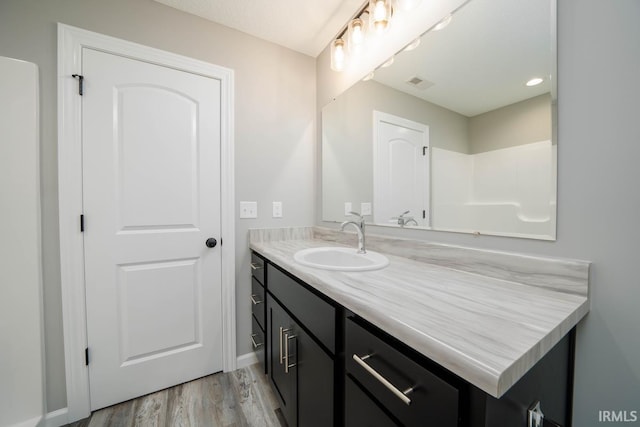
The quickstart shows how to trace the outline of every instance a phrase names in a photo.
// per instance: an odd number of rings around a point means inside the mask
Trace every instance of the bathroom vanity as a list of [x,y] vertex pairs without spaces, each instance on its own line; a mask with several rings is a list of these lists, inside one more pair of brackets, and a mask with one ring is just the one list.
[[261,359],[289,426],[384,426],[391,425],[424,426],[527,426],[527,409],[538,400],[546,417],[566,426],[570,422],[573,363],[573,327],[588,312],[588,262],[549,259],[368,236],[370,248],[385,253],[391,262],[385,269],[363,272],[328,271],[299,265],[293,258],[299,250],[354,241],[354,235],[318,228],[251,230],[253,282],[258,284],[251,297],[254,303],[254,342],[266,356]]

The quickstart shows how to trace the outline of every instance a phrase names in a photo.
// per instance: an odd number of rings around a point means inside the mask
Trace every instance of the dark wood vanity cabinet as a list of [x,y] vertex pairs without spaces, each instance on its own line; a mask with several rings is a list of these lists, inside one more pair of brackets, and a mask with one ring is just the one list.
[[269,378],[289,427],[323,427],[336,425],[334,408],[336,367],[334,361],[336,308],[272,265],[267,263],[267,327],[270,345],[267,358]]
[[350,312],[278,267],[254,254],[263,263],[254,268],[252,298],[264,303],[253,304],[254,348],[265,353],[266,371],[289,427],[327,427],[332,426],[361,427],[409,426],[436,427],[525,427],[527,423],[527,408],[538,399],[546,416],[563,426],[571,426],[571,409],[574,336],[573,330],[499,399],[494,398],[365,320]]

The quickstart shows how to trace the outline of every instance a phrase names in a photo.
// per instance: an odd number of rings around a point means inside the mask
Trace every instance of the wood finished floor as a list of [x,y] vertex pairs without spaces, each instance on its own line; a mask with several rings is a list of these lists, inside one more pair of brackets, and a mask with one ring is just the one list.
[[285,426],[277,401],[259,364],[227,373],[219,373],[196,380],[96,411],[89,418],[67,425],[69,427],[135,426],[206,427],[220,426],[229,427],[243,426],[258,427]]

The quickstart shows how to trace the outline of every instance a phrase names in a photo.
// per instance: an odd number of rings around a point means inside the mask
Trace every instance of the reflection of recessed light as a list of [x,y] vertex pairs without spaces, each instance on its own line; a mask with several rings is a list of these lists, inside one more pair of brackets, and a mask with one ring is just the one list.
[[450,23],[452,19],[452,15],[450,14],[449,14],[440,21],[434,26],[433,31],[436,31],[444,29]]
[[393,56],[390,58],[384,63],[379,67],[384,68],[391,66],[394,62],[394,58]]
[[363,78],[362,81],[366,81],[365,82],[370,80],[374,78],[374,72],[372,72],[370,73]]
[[418,38],[404,48],[403,51],[407,52],[416,49],[420,44],[422,39]]
[[528,86],[530,87],[538,85],[544,81],[544,79],[543,78],[539,78],[535,77],[537,78],[533,78],[526,82],[526,86]]

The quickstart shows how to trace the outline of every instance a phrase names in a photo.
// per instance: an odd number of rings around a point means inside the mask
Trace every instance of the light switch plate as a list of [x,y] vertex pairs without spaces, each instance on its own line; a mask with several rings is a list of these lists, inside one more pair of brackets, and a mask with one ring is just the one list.
[[272,209],[273,213],[273,218],[282,218],[283,214],[282,202],[278,201],[273,201],[273,205]]
[[344,205],[344,214],[346,215],[350,215],[350,212],[353,211],[352,204],[351,202],[345,202]]
[[240,218],[243,219],[257,218],[257,202],[253,201],[240,201]]
[[363,215],[372,215],[372,206],[371,202],[363,202],[361,203],[360,214]]

